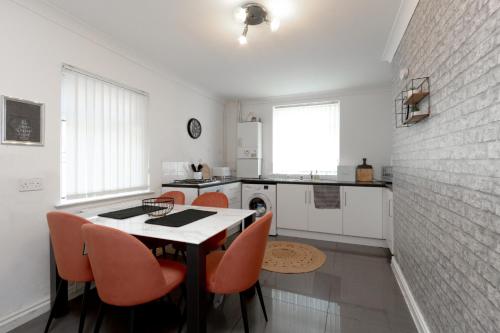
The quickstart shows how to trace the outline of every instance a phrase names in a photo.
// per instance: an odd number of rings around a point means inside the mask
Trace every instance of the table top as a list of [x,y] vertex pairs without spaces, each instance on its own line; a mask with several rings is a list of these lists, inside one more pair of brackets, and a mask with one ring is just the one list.
[[95,224],[114,228],[133,235],[142,236],[193,244],[200,244],[218,233],[241,223],[241,221],[255,213],[253,210],[232,209],[179,205],[175,205],[173,210],[169,214],[177,213],[186,209],[195,209],[218,212],[212,215],[181,227],[169,227],[158,225],[146,224],[145,221],[152,218],[146,214],[122,220],[101,217],[97,216],[98,214],[142,205],[140,201],[132,203],[119,204],[83,212],[79,215],[85,218]]

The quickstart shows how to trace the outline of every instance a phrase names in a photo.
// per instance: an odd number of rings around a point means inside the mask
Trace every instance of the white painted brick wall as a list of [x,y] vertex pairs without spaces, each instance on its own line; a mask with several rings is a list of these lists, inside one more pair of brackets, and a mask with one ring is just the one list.
[[500,8],[500,0],[421,0],[393,61],[394,97],[407,83],[399,80],[399,69],[409,67],[411,77],[430,76],[431,94],[430,99],[431,117],[415,126],[395,130],[393,147],[396,256],[433,332],[500,332]]

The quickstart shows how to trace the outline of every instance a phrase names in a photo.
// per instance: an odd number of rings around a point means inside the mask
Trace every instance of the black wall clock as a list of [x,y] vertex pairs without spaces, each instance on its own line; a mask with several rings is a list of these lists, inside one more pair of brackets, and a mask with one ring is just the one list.
[[200,137],[201,136],[202,128],[201,124],[197,119],[193,118],[192,118],[188,121],[187,130],[188,128],[188,132],[191,138],[196,139]]

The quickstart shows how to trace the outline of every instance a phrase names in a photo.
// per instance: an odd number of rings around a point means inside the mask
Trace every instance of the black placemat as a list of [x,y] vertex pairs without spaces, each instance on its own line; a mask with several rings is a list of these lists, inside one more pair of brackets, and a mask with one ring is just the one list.
[[187,209],[177,213],[170,214],[164,217],[151,219],[147,220],[145,223],[165,226],[172,227],[180,227],[212,215],[217,214],[217,212],[200,210],[194,209]]
[[120,210],[106,213],[100,214],[97,216],[115,219],[125,219],[141,215],[146,214],[163,209],[165,209],[163,207],[149,206],[136,206],[138,207],[134,207]]

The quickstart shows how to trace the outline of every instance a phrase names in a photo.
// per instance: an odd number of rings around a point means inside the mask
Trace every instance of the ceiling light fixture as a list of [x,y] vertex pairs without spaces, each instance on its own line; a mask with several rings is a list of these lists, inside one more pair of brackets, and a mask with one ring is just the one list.
[[271,17],[271,16],[265,7],[257,3],[249,3],[239,7],[235,13],[236,19],[240,22],[245,24],[244,30],[238,40],[241,45],[247,44],[248,40],[247,41],[248,25],[259,25],[265,22],[270,25],[270,30],[274,32],[278,30],[280,26],[280,21],[278,17]]
[[242,45],[246,45],[248,43],[246,35],[247,35],[248,29],[248,25],[245,25],[245,27],[242,34],[239,38],[239,40],[238,38],[240,44]]

